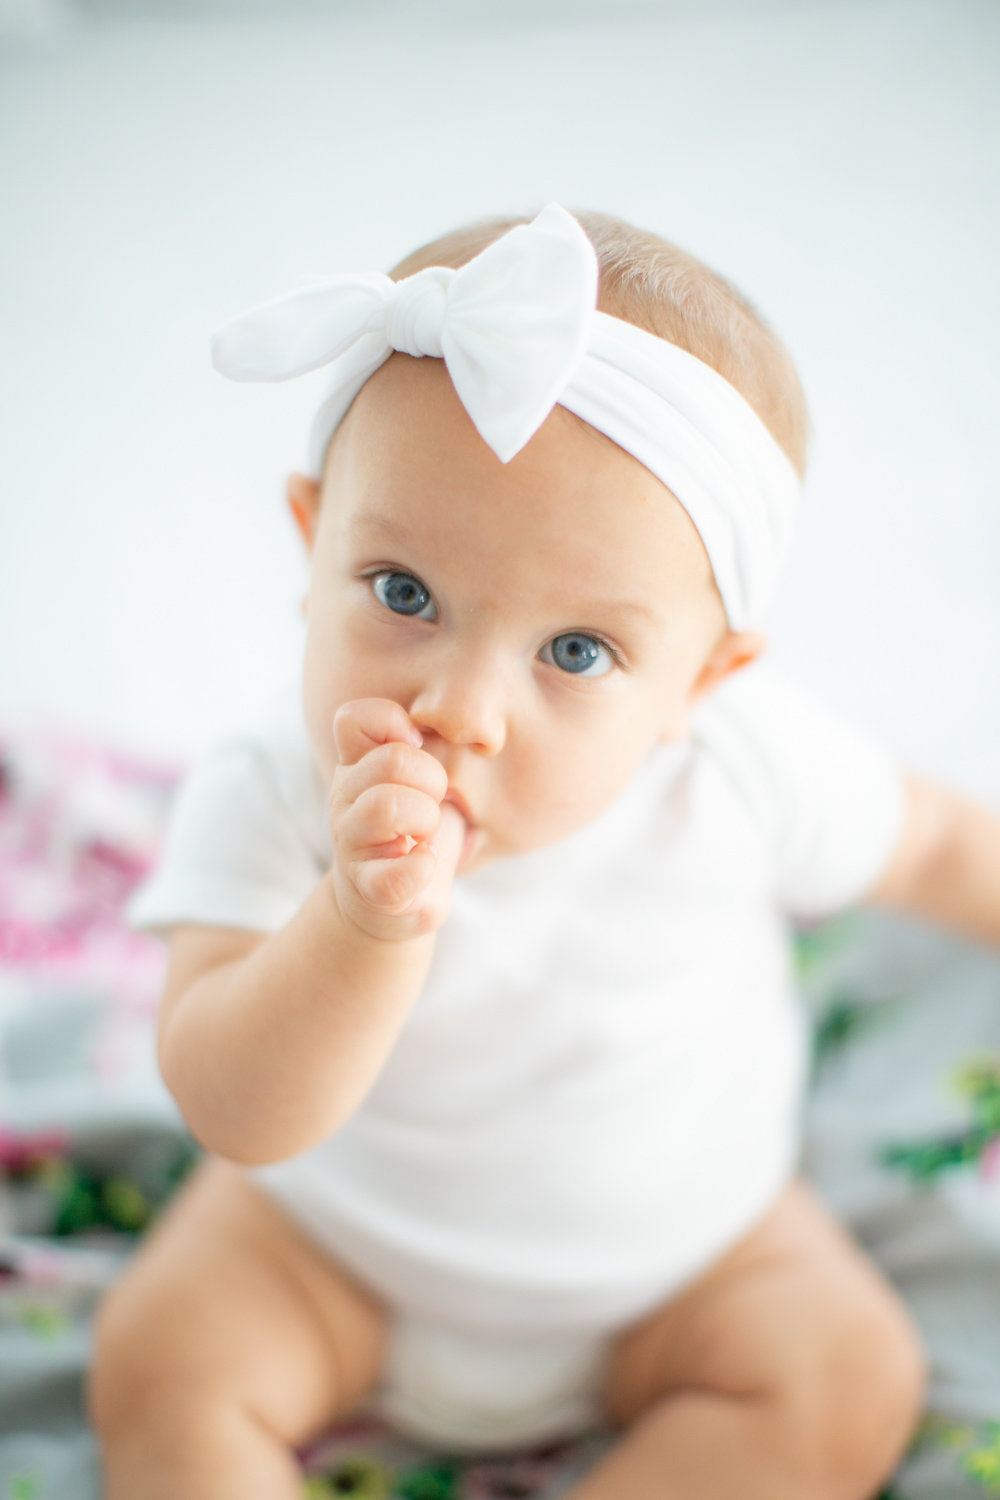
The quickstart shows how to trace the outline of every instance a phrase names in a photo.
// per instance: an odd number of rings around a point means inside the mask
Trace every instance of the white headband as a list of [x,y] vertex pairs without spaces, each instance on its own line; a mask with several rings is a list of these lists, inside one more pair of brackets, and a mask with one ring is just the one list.
[[216,370],[237,381],[280,381],[329,364],[332,382],[313,422],[309,446],[310,469],[318,478],[330,439],[359,391],[393,351],[443,358],[456,391],[481,436],[504,464],[523,448],[557,403],[563,405],[635,457],[668,488],[687,511],[706,548],[730,627],[739,630],[762,623],[788,542],[800,484],[790,461],[744,398],[710,366],[656,335],[596,310],[598,269],[595,252],[577,220],[552,203],[531,222],[507,232],[459,270],[432,266],[398,282],[378,272],[321,279],[227,321],[213,337],[212,355]]

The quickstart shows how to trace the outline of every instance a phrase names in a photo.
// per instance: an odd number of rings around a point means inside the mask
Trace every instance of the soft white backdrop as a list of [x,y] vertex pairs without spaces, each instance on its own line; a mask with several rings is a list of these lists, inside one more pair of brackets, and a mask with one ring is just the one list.
[[792,561],[774,613],[775,660],[866,720],[922,766],[1000,803],[1000,293],[1000,7],[995,0],[590,0],[495,0],[306,5],[0,3],[0,728],[52,724],[100,734],[128,747],[186,757],[254,708],[297,650],[303,567],[282,499],[283,474],[299,461],[317,379],[274,388],[233,387],[210,372],[206,337],[221,319],[317,270],[385,267],[415,244],[470,216],[560,202],[612,210],[680,241],[736,280],[776,323],[800,363],[816,426],[811,475]]

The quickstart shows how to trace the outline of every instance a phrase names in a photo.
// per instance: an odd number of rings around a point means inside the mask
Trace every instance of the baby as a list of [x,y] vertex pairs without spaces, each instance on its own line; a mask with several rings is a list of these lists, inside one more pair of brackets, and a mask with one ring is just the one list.
[[550,207],[533,220],[479,224],[418,251],[392,273],[320,280],[230,322],[215,341],[217,367],[238,379],[278,379],[330,364],[331,385],[314,424],[309,473],[290,478],[289,503],[311,559],[301,708],[207,758],[181,795],[164,865],[140,901],[136,919],[171,934],[159,1043],[163,1075],[207,1155],[102,1309],[91,1393],[110,1500],[288,1500],[301,1493],[296,1451],[353,1409],[374,1409],[407,1433],[456,1451],[503,1450],[609,1424],[617,1438],[571,1500],[867,1500],[898,1461],[922,1408],[920,1343],[897,1296],[795,1173],[805,1045],[787,962],[786,922],[877,899],[1000,941],[1000,822],[899,770],[877,745],[753,667],[803,468],[807,419],[798,379],[782,346],[728,283],[663,241],[609,218]]

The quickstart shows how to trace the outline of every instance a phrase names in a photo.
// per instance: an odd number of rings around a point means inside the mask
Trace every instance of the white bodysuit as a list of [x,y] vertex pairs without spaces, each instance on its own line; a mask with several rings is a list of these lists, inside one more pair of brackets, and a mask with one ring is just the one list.
[[[387,1402],[400,1422],[440,1441],[518,1442],[581,1420],[595,1380],[595,1360],[567,1350],[597,1350],[610,1334],[665,1299],[746,1233],[772,1204],[795,1167],[807,1041],[789,976],[787,917],[820,918],[863,897],[883,872],[899,832],[902,803],[900,772],[879,746],[755,668],[704,703],[689,742],[656,750],[609,812],[561,844],[455,879],[451,916],[438,935],[431,974],[377,1080],[356,1113],[335,1135],[301,1156],[256,1171],[256,1178],[319,1242],[375,1289],[401,1317],[397,1365],[417,1364],[410,1381],[424,1401],[435,1380],[412,1349],[414,1327],[495,1348],[487,1363],[496,1380],[498,1341],[511,1351],[510,1383],[525,1391],[525,1368],[573,1367],[548,1421],[531,1423],[545,1401],[534,1393],[521,1420],[486,1422],[478,1439],[469,1413],[434,1418]],[[196,772],[179,799],[164,864],[133,909],[138,923],[163,928],[182,921],[274,931],[292,916],[330,861],[326,795],[295,713],[264,733],[222,746]],[[457,1386],[475,1384],[467,1360]]]

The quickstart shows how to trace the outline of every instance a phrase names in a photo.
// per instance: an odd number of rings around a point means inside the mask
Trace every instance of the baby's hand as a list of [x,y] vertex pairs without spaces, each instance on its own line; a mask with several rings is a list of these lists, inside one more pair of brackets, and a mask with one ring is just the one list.
[[388,940],[414,937],[437,929],[448,915],[453,878],[465,837],[464,820],[451,804],[441,805],[449,784],[442,765],[420,747],[420,736],[403,707],[387,699],[365,699],[344,704],[335,715],[334,734],[340,763],[335,771],[329,801],[333,859],[331,873],[342,914],[372,936]]

